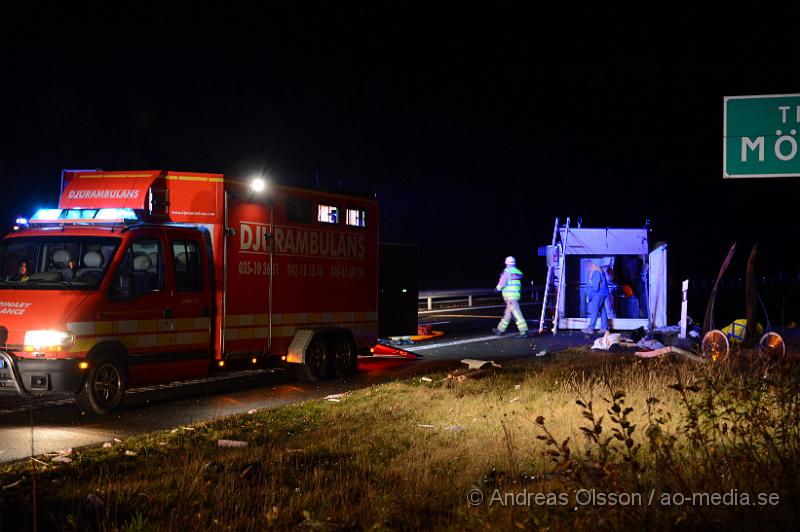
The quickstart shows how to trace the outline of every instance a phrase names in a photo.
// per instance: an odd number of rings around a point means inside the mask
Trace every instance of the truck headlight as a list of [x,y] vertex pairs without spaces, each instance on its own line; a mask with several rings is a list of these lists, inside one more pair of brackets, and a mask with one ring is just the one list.
[[75,337],[71,331],[43,330],[33,330],[25,332],[24,343],[24,352],[60,351],[72,346]]

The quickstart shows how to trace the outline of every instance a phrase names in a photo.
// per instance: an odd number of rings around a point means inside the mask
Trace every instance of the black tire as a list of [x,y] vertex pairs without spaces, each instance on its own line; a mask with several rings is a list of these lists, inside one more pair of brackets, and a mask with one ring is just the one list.
[[100,355],[92,362],[84,383],[76,396],[77,405],[82,412],[100,415],[105,415],[116,409],[123,400],[127,385],[127,373],[124,366],[118,358],[112,355]]
[[357,362],[356,348],[350,336],[345,334],[340,334],[335,336],[332,343],[331,356],[331,363],[333,367],[334,374],[338,377],[343,377],[351,375],[356,372]]
[[324,339],[319,336],[315,336],[306,350],[304,362],[301,364],[295,364],[295,371],[299,379],[308,382],[316,382],[324,378],[328,372],[329,362],[328,346]]

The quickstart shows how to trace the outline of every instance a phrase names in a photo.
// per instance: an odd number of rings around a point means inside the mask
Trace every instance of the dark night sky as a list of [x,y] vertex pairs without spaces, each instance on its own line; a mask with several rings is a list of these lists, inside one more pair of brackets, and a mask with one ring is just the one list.
[[16,216],[56,203],[61,168],[145,169],[154,168],[247,175],[262,169],[281,183],[313,187],[316,170],[323,188],[369,191],[381,201],[381,239],[420,244],[422,287],[492,286],[506,254],[515,254],[528,276],[544,278],[543,260],[535,257],[536,247],[548,242],[555,215],[580,217],[590,226],[638,226],[651,218],[655,238],[670,241],[670,268],[677,280],[688,275],[712,277],[733,240],[742,242],[741,265],[754,239],[761,241],[764,268],[797,271],[796,216],[800,179],[722,181],[722,96],[800,92],[800,8],[789,3],[772,13],[744,9],[736,19],[720,15],[733,7],[617,12],[621,7],[567,5],[562,12],[544,11],[530,3],[453,4],[452,9],[385,1],[361,4],[280,2],[253,11],[236,2],[224,10],[173,12],[60,8],[3,17],[1,88],[3,125],[0,164],[1,227],[8,227]]

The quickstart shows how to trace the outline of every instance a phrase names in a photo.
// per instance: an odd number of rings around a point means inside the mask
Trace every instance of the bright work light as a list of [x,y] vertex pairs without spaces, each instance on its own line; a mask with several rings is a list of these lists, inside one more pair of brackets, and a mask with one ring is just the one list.
[[24,349],[26,352],[41,351],[58,351],[62,349],[70,347],[73,343],[74,339],[73,333],[69,331],[45,330],[30,330],[25,333],[24,340]]
[[261,177],[256,177],[250,180],[250,186],[251,190],[257,193],[263,192],[266,189],[267,185],[266,181]]

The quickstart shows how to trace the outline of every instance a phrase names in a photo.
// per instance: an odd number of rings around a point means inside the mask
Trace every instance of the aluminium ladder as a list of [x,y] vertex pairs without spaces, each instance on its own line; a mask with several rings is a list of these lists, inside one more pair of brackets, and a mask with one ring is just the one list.
[[555,219],[551,248],[557,246],[558,262],[550,261],[548,268],[539,326],[539,334],[545,331],[550,324],[552,334],[557,333],[564,282],[562,282],[566,260],[565,254],[570,224],[570,219],[568,216],[564,229],[564,237],[560,239],[558,218]]

